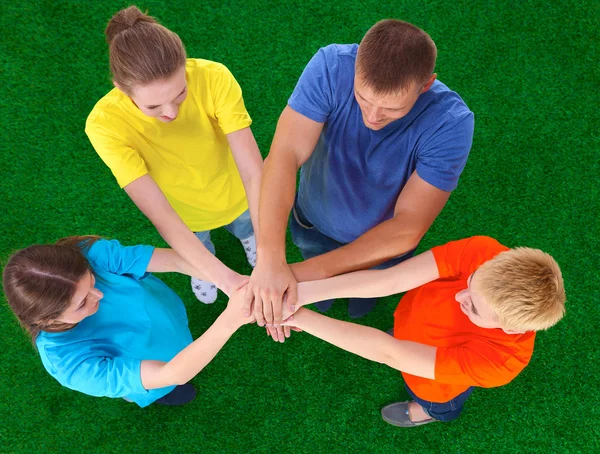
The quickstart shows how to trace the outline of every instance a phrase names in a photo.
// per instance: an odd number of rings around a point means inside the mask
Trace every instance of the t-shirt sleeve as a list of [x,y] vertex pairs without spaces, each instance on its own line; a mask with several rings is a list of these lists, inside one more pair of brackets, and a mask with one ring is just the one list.
[[66,353],[44,348],[40,352],[43,363],[49,373],[60,383],[66,387],[92,396],[105,397],[123,397],[133,394],[147,393],[141,382],[141,359],[117,357],[93,356],[93,352],[85,350],[85,345],[77,345],[79,353],[71,352]]
[[242,95],[242,91],[240,86],[230,71],[224,65],[219,65],[218,69],[213,71],[211,85],[211,92],[215,109],[215,116],[222,131],[226,135],[233,132],[249,127],[252,121],[246,109]]
[[465,279],[477,269],[480,265],[496,256],[498,254],[509,249],[501,244],[495,239],[485,236],[476,236],[469,238],[450,242],[446,244],[432,248],[432,252],[434,256],[438,269],[440,278],[444,279],[448,278]]
[[92,145],[99,156],[110,169],[121,188],[126,186],[142,176],[147,174],[148,170],[143,159],[137,151],[128,145],[121,137],[110,130],[109,121],[102,112],[92,112],[86,123],[85,131]]
[[423,144],[419,150],[416,171],[420,178],[439,189],[448,192],[452,191],[456,188],[460,176],[466,164],[472,144],[474,128],[474,115],[469,112],[461,116],[446,122]]
[[447,347],[441,347],[437,349],[435,368],[435,380],[441,383],[471,386],[488,387],[495,387],[507,384],[519,374],[529,362],[531,354],[520,357],[516,356],[513,350],[506,346],[498,345],[480,340],[473,340],[459,346]]
[[137,279],[141,279],[145,277],[147,268],[154,251],[154,247],[145,245],[129,246],[123,246],[116,240],[97,240],[89,249],[86,253],[87,258],[91,263],[93,268],[99,268],[110,273],[121,275],[127,275]]
[[334,102],[334,95],[333,97],[335,79],[334,75],[337,69],[337,59],[332,58],[333,49],[332,45],[327,47],[322,48],[314,55],[305,68],[291,96],[288,101],[288,105],[295,111],[312,120],[321,123],[325,123],[333,110]]

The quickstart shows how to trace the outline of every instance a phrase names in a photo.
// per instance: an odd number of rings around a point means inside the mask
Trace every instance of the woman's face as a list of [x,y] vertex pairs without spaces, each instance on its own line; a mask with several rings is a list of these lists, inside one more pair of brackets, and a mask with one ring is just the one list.
[[185,67],[181,67],[173,75],[166,79],[152,82],[142,86],[134,86],[130,95],[130,97],[141,112],[150,117],[154,117],[163,122],[168,123],[175,120],[179,112],[179,108],[182,102],[186,99],[187,93],[187,85]]
[[87,317],[96,313],[99,306],[99,302],[104,294],[94,287],[95,283],[95,276],[90,271],[77,283],[77,288],[70,305],[55,321],[60,323],[75,324],[80,322]]

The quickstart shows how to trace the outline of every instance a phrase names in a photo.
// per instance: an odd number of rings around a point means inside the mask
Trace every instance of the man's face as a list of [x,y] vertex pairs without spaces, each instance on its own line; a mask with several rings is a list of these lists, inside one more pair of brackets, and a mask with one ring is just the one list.
[[380,130],[390,123],[407,115],[414,105],[420,94],[429,89],[430,83],[424,87],[416,84],[412,84],[409,89],[395,93],[387,94],[383,95],[375,92],[369,87],[365,85],[364,81],[360,74],[356,72],[354,86],[354,94],[362,113],[363,121],[366,127],[373,130]]
[[130,96],[132,100],[136,105],[145,115],[156,118],[163,122],[168,123],[176,119],[181,104],[185,99],[187,95],[187,87],[185,67],[183,67],[178,70],[170,77],[164,80],[155,81],[146,85],[134,87]]

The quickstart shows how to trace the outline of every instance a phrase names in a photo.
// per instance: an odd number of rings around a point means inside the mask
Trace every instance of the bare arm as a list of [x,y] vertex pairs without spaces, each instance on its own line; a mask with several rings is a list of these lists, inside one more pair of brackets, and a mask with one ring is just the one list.
[[281,321],[281,310],[283,294],[287,293],[288,303],[293,306],[297,297],[297,284],[287,265],[285,250],[285,235],[288,217],[294,201],[297,171],[312,153],[323,127],[322,123],[315,122],[294,111],[290,107],[286,107],[280,116],[269,155],[265,161],[260,195],[259,216],[259,233],[257,255],[257,265],[251,277],[246,296],[246,306],[249,310],[254,300],[254,312],[258,324],[279,325]]
[[431,379],[435,379],[435,360],[437,351],[436,347],[404,340],[398,340],[379,330],[369,327],[333,319],[309,310],[302,308],[294,315],[294,319],[286,323],[347,351],[358,355],[369,360],[384,364],[395,369],[414,375]]
[[209,364],[237,329],[246,323],[252,322],[253,318],[245,318],[243,312],[243,297],[232,299],[225,310],[205,333],[180,352],[169,362],[164,362],[153,360],[143,360],[141,364],[141,375],[142,383],[145,389],[151,389],[174,385],[185,384],[201,371],[205,366]]
[[228,294],[239,287],[242,283],[243,279],[239,274],[231,270],[209,252],[184,223],[173,209],[160,189],[148,173],[123,188],[133,201],[155,226],[162,237],[182,258],[196,269],[194,276],[211,282]]
[[260,189],[263,165],[263,161],[258,146],[250,128],[249,127],[234,132],[227,135],[227,139],[243,183],[245,189],[255,235],[259,237],[259,224],[258,222]]
[[385,270],[364,270],[341,275],[322,280],[303,282],[298,285],[298,301],[297,306],[302,306],[323,300],[348,297],[357,297],[362,298],[387,296],[407,291],[425,284],[439,278],[439,272],[432,251],[427,251],[419,255]]
[[328,253],[291,265],[291,269],[298,282],[303,281],[321,279],[352,271],[369,268],[375,266],[415,248],[445,205],[451,193],[438,189],[421,179],[415,171],[411,176],[400,194],[395,207],[394,217],[378,225],[366,232],[353,242]]

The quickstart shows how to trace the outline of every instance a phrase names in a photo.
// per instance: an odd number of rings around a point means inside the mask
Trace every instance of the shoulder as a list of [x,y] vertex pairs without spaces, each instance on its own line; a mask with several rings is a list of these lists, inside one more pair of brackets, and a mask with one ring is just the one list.
[[478,235],[453,242],[456,248],[463,251],[463,256],[470,257],[478,257],[483,262],[491,259],[501,252],[509,250],[508,246],[503,245],[497,240],[488,236]]
[[228,68],[223,64],[219,62],[209,60],[193,58],[189,58],[186,62],[186,73],[188,77],[188,82],[193,82],[197,80],[204,81],[213,78],[221,76],[224,74],[231,74]]
[[123,246],[118,240],[113,240],[99,239],[88,248],[81,250],[96,273],[101,271],[119,275],[127,275],[137,279],[141,279],[146,276],[146,269],[154,251],[154,246],[145,245]]
[[358,44],[330,44],[330,45],[320,48],[310,61],[313,66],[321,67],[330,71],[338,69],[350,70],[351,74],[353,74],[358,48]]
[[222,63],[210,60],[195,58],[188,58],[186,61],[186,73],[196,75],[200,74],[209,73],[213,71],[221,71],[226,70],[226,66]]
[[477,269],[480,265],[494,257],[501,252],[508,250],[509,248],[503,245],[493,238],[486,236],[474,236],[468,238],[457,240],[432,248],[436,263],[441,277],[457,277],[461,276],[466,277]]
[[214,90],[218,91],[237,83],[231,71],[222,63],[209,60],[192,58],[187,60],[186,67],[186,73],[189,87],[193,93],[206,93],[206,90],[212,91]]
[[[432,123],[438,125],[443,124],[456,124],[461,123],[472,128],[474,116],[472,111],[468,107],[462,98],[454,91],[438,80],[436,80],[428,91],[421,95],[416,105],[421,104],[420,115],[424,115]],[[434,129],[438,130],[437,125]]]
[[114,114],[120,111],[120,107],[125,100],[126,102],[126,95],[117,88],[114,88],[97,102],[88,116],[86,122],[86,132],[90,126],[91,127],[95,125],[106,126],[110,126],[110,117]]
[[87,259],[91,262],[94,262],[103,259],[108,256],[118,253],[119,249],[123,247],[118,240],[97,239],[91,246],[82,248],[82,252]]
[[57,333],[40,332],[36,340],[36,345],[41,361],[45,368],[52,376],[57,377],[66,372],[66,364],[71,364],[73,360],[85,354],[82,352],[88,348],[83,346],[85,339],[80,339],[78,326],[68,331]]
[[451,381],[458,378],[461,382],[465,382],[461,377],[466,376],[470,378],[471,384],[482,387],[495,387],[507,384],[519,374],[528,364],[532,356],[535,333],[527,333],[518,336],[506,334],[502,332],[489,332],[499,330],[486,330],[485,334],[483,328],[478,334],[474,334],[459,345],[438,348],[436,359],[436,379],[443,381]]
[[463,240],[462,244],[465,255],[477,258],[479,262],[483,263],[486,261],[490,260],[500,253],[509,250],[510,248],[502,244],[496,239],[486,236],[474,236]]

